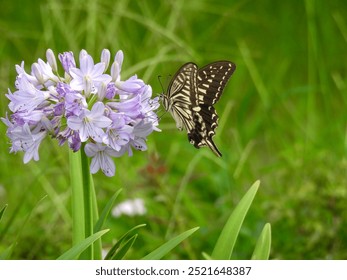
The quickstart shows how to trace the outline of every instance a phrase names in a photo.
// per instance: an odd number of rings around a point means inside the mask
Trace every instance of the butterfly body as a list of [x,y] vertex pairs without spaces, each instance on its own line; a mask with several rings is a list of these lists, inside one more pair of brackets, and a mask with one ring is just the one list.
[[221,154],[212,139],[218,124],[218,114],[213,106],[219,99],[227,82],[237,66],[229,61],[218,61],[207,65],[199,70],[195,63],[190,62],[183,65],[176,73],[170,82],[166,95],[162,94],[161,97],[165,110],[170,112],[174,119],[179,130],[186,129],[189,141],[197,148],[208,146],[219,158]]

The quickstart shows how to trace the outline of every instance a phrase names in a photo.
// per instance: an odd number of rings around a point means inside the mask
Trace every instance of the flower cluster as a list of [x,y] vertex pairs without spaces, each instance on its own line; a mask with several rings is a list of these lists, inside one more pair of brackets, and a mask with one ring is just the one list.
[[122,82],[120,74],[123,60],[123,51],[118,51],[110,68],[110,74],[106,73],[110,63],[111,57],[110,51],[105,49],[101,54],[101,62],[94,64],[93,58],[83,49],[79,55],[79,68],[76,63],[72,52],[67,52],[57,55],[64,71],[63,75],[59,75],[57,61],[52,50],[48,49],[46,53],[47,63],[40,58],[37,63],[32,64],[30,74],[25,71],[23,61],[20,66],[16,65],[17,76],[15,84],[16,88],[15,92],[8,91],[7,97],[10,101],[9,106],[11,115],[1,119],[7,126],[7,135],[11,141],[11,152],[24,151],[24,164],[32,159],[39,160],[38,150],[42,141],[47,135],[57,139],[62,146],[66,141],[73,151],[78,151],[83,147],[87,156],[92,158],[90,167],[91,173],[96,173],[100,168],[106,176],[113,176],[115,172],[115,167],[112,157],[119,157],[126,153],[130,156],[132,155],[132,147],[142,151],[147,149],[146,138],[153,130],[158,130],[158,120],[155,110],[159,107],[158,98],[151,99],[152,89],[135,75]]

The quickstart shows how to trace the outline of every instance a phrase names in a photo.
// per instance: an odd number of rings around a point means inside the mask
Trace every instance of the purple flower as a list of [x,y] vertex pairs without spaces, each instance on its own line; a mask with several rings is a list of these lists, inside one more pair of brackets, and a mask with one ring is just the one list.
[[65,100],[65,116],[68,117],[72,115],[79,116],[83,111],[83,110],[87,108],[87,103],[84,96],[79,93],[74,92],[70,92],[66,95]]
[[84,55],[80,55],[80,68],[70,68],[70,73],[73,79],[70,84],[72,89],[80,91],[84,91],[84,92],[87,97],[92,93],[94,93],[95,87],[98,87],[102,83],[108,84],[111,80],[111,76],[107,74],[103,74],[105,69],[105,63],[101,62],[95,65],[93,59],[90,55],[86,54]]
[[75,60],[73,56],[73,54],[70,50],[70,52],[64,52],[63,54],[59,54],[58,57],[66,73],[70,73],[70,69],[73,68],[77,67],[76,66]]
[[24,68],[24,60],[19,67],[19,65],[17,65],[15,66],[17,74],[18,74],[16,78],[15,86],[18,90],[20,88],[22,79],[23,77],[27,79],[27,81],[33,85],[34,87],[39,84],[38,83],[37,79],[33,76],[27,73]]
[[[47,63],[41,59],[32,64],[30,74],[24,70],[24,62],[16,66],[17,75],[15,83],[16,90],[12,92],[8,89],[9,108],[12,113],[1,119],[7,127],[7,135],[11,141],[11,152],[23,151],[25,164],[32,159],[39,160],[38,150],[42,140],[48,135],[58,140],[59,145],[67,143],[70,149],[77,151],[81,149],[82,143],[86,143],[84,149],[87,156],[92,158],[91,163],[91,172],[95,173],[100,169],[108,176],[113,176],[115,172],[113,157],[119,157],[126,153],[131,157],[133,148],[142,151],[147,149],[147,137],[154,130],[158,131],[158,119],[155,111],[159,108],[158,98],[152,99],[152,88],[135,75],[125,80],[121,80],[121,72],[124,56],[122,51],[118,51],[112,63],[110,50],[103,50],[101,54],[101,61],[95,64],[93,58],[83,49],[79,55],[79,66],[77,66],[72,52],[65,52],[57,56],[64,70],[62,74],[58,73],[57,61],[52,50],[48,49],[46,53]],[[106,72],[111,63],[110,74]]]
[[26,123],[22,126],[13,126],[12,124],[8,124],[9,128],[7,132],[7,136],[12,139],[12,146],[10,152],[24,151],[25,153],[23,160],[24,164],[28,162],[33,158],[37,162],[39,160],[39,156],[38,152],[39,146],[46,135],[47,132],[37,129],[31,130],[28,124]]
[[35,125],[39,123],[44,117],[44,112],[41,110],[34,110],[30,111],[19,111],[13,114],[12,117],[13,123],[17,124],[22,126],[26,124],[33,125]]
[[70,128],[67,127],[66,129],[62,131],[57,134],[57,138],[59,141],[59,145],[63,145],[67,140],[69,146],[74,152],[78,151],[81,147],[81,141],[78,132],[70,129]]
[[59,80],[59,78],[54,74],[52,69],[49,63],[44,62],[42,59],[39,59],[38,62],[33,64],[32,67],[32,72],[38,81],[40,85],[40,87],[44,87],[48,88],[48,87],[56,84]]
[[118,112],[121,112],[133,118],[135,118],[139,116],[141,112],[141,105],[140,103],[141,99],[140,95],[133,96],[135,97],[119,100],[121,101],[112,102],[108,102],[107,105],[111,108]]
[[108,99],[113,99],[115,97],[116,91],[116,87],[114,83],[112,82],[108,84],[106,90],[106,96],[104,96]]
[[143,81],[141,79],[137,79],[137,77],[136,75],[123,82],[121,81],[116,82],[116,86],[119,90],[119,94],[130,94],[128,93],[135,94],[139,94],[142,89],[145,85]]
[[12,112],[22,111],[24,110],[29,111],[33,110],[41,104],[45,100],[49,97],[49,93],[44,91],[39,90],[24,77],[20,81],[18,90],[13,93],[9,92],[6,96],[10,101],[9,108]]
[[117,151],[121,150],[122,146],[126,145],[133,137],[132,132],[133,134],[133,127],[127,124],[126,125],[127,121],[124,115],[125,114],[118,113],[114,113],[109,116],[112,120],[112,125],[109,127],[107,132],[108,136],[108,143],[110,147]]
[[[143,151],[147,150],[146,137],[153,131],[153,127],[151,122],[146,122],[142,120],[134,126],[133,135],[134,133],[134,139],[129,142],[129,144],[137,150]],[[129,155],[132,155],[132,151],[129,145],[128,148]]]
[[101,143],[105,141],[106,135],[102,128],[105,128],[111,125],[112,121],[108,117],[104,116],[105,106],[102,102],[98,102],[93,105],[91,112],[86,108],[81,115],[77,116],[72,116],[67,119],[67,123],[70,129],[74,130],[79,132],[79,135],[82,142],[86,142],[90,136],[95,142]]
[[110,177],[114,175],[115,173],[115,165],[113,161],[112,157],[116,157],[122,155],[113,149],[105,145],[98,143],[88,143],[85,147],[85,152],[87,156],[92,157],[92,159],[90,169],[92,174],[94,174],[99,171],[100,168],[106,176]]

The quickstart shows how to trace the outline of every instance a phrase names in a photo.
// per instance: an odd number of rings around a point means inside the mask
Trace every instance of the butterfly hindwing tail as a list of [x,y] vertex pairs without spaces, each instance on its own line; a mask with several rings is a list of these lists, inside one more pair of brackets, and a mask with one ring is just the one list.
[[218,125],[218,116],[215,109],[212,106],[202,105],[200,106],[201,110],[198,112],[194,112],[193,115],[194,127],[188,134],[188,138],[190,142],[197,148],[204,147],[202,146],[207,146],[219,157],[223,156],[222,155],[214,143],[212,138],[215,134],[215,129]]

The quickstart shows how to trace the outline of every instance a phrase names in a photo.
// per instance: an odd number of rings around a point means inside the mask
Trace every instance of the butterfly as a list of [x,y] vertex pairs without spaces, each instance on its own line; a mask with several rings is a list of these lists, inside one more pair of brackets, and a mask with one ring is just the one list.
[[219,118],[213,105],[219,100],[228,81],[236,68],[235,64],[229,61],[216,61],[199,69],[195,63],[189,62],[183,65],[176,73],[171,80],[168,87],[167,93],[160,95],[165,110],[170,112],[176,123],[177,128],[181,131],[184,127],[187,132],[189,142],[197,148],[207,146],[220,158],[222,155],[211,138],[215,135],[215,130],[217,127]]

